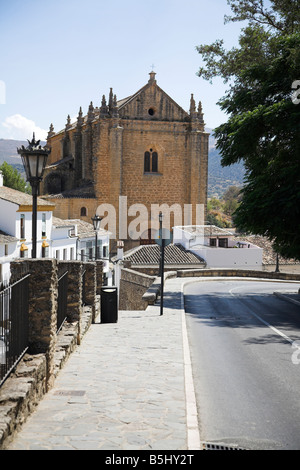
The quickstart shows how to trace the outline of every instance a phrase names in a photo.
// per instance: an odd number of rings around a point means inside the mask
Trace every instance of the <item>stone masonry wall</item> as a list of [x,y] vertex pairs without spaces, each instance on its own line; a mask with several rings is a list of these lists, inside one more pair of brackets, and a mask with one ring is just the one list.
[[156,277],[140,273],[134,271],[129,269],[123,268],[121,274],[120,286],[119,301],[119,310],[145,310],[149,303],[142,298],[145,293],[148,289],[153,283]]
[[[96,295],[96,284],[102,282],[102,276],[101,263],[99,263],[97,276],[95,263],[66,262],[68,270],[68,289],[67,320],[57,334],[57,304],[58,264],[57,260],[39,260],[18,261],[11,264],[13,282],[29,271],[30,275],[29,292],[29,349],[0,389],[0,449],[5,449],[5,446],[32,412],[43,396],[52,386],[57,375],[68,357],[80,342],[83,336],[99,312],[99,299]],[[81,272],[86,266],[86,285],[89,291],[87,305],[82,304],[82,290],[80,286]]]

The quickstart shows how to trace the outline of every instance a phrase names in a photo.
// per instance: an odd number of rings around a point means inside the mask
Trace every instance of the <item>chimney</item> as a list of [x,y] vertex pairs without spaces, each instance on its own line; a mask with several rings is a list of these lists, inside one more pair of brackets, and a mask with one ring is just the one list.
[[124,246],[124,242],[122,241],[118,241],[117,244],[117,257],[118,261],[123,259],[124,255],[123,250]]

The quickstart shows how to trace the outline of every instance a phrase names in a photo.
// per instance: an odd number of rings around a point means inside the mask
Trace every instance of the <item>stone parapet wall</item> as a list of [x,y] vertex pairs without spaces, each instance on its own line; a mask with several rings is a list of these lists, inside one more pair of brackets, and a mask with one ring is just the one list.
[[121,272],[120,288],[119,299],[119,310],[144,310],[148,307],[148,302],[142,297],[155,280],[155,276],[151,276],[128,269],[123,268]]
[[300,274],[292,273],[286,273],[278,272],[280,273],[273,272],[252,270],[236,269],[188,269],[184,270],[177,270],[177,276],[180,277],[238,277],[246,277],[259,278],[270,279],[293,280],[300,280]]
[[[26,420],[43,396],[52,386],[57,375],[70,355],[81,341],[82,337],[96,318],[99,311],[99,298],[96,294],[97,285],[102,282],[101,265],[96,271],[96,263],[69,262],[59,262],[55,260],[32,260],[28,260],[14,262],[11,267],[13,280],[19,279],[25,273],[30,272],[29,295],[29,349],[0,389],[0,449],[4,449],[7,442]],[[68,273],[68,283],[66,320],[61,329],[57,333],[58,267],[60,263],[64,263]],[[83,304],[81,283],[83,270],[86,270],[85,284],[88,292],[86,305]]]

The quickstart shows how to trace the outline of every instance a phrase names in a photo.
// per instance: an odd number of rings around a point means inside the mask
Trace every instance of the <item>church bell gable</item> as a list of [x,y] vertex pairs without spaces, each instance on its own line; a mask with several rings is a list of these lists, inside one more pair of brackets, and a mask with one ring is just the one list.
[[133,119],[153,121],[186,121],[189,119],[189,115],[170,97],[157,85],[155,78],[155,72],[150,72],[150,78],[147,84],[136,93],[128,98],[118,103],[119,109],[119,117],[125,119]]

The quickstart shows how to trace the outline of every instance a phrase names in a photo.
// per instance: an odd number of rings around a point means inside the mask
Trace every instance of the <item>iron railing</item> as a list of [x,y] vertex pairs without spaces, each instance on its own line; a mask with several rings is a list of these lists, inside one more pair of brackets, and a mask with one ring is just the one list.
[[0,387],[24,355],[28,348],[28,327],[29,293],[29,273],[17,281],[5,288],[0,293]]

